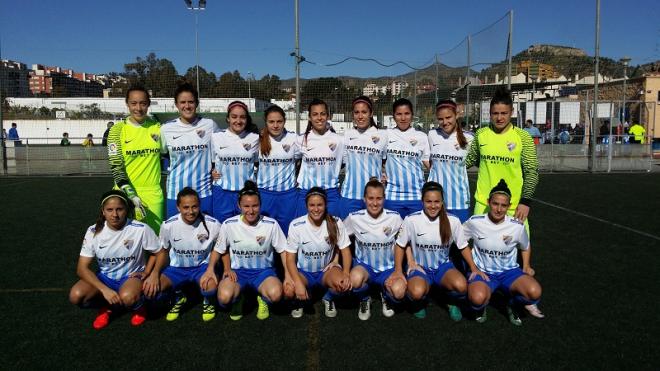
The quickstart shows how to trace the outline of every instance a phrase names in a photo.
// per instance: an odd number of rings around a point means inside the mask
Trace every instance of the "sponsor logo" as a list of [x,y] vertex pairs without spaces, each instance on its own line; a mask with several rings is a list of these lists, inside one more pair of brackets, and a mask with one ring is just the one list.
[[127,144],[131,142],[132,140],[133,139],[129,140],[125,140],[124,143]]
[[173,140],[177,140],[179,138],[183,136],[184,135],[178,135],[180,136],[175,136],[174,135]]
[[182,240],[182,238],[176,239],[178,238],[174,238],[174,242],[178,242]]
[[368,231],[359,231],[359,234],[364,234],[368,233]]
[[460,147],[458,143],[455,143],[454,146],[455,150],[459,150]]
[[116,143],[110,143],[108,147],[108,153],[110,156],[114,156],[118,154],[117,147]]
[[486,238],[487,237],[478,237],[478,240],[482,240]]
[[350,137],[349,140],[353,140],[357,139],[357,137]]
[[480,147],[486,146],[488,144],[480,144]]
[[435,143],[434,142],[433,147],[438,146],[441,144],[439,143]]
[[427,233],[417,233],[416,235],[419,237],[424,235]]
[[312,241],[304,241],[303,240],[302,245],[305,245],[311,242]]
[[398,141],[394,140],[389,140],[388,144],[389,143],[394,143]]
[[99,246],[100,251],[102,249],[104,249],[108,247],[108,245],[107,245],[103,246]]
[[237,244],[235,243],[239,243],[242,241],[240,240],[233,240],[233,243]]
[[312,151],[314,147],[308,147],[307,146],[306,151]]

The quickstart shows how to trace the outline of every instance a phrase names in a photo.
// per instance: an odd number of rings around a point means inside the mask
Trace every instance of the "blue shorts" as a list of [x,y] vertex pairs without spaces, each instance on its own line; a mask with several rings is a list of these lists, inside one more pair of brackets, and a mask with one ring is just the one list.
[[107,277],[104,273],[100,272],[97,273],[97,278],[105,285],[115,291],[118,292],[122,285],[130,278],[128,275],[123,277],[119,280],[117,280]]
[[260,210],[262,214],[276,219],[286,236],[288,234],[288,228],[295,215],[297,198],[297,189],[296,188],[290,190],[281,192],[259,189],[261,202]]
[[[468,281],[469,285],[471,283],[480,281],[486,283],[491,291],[492,292],[496,291],[497,289],[501,289],[505,294],[510,295],[511,293],[511,286],[517,279],[526,274],[519,268],[515,268],[498,273],[494,273],[492,274],[486,273],[491,281],[486,282],[482,277],[477,275],[473,279]],[[468,271],[468,278],[470,274]]]
[[213,185],[212,187],[213,217],[222,223],[229,218],[240,214],[240,209],[238,205],[238,191],[227,191],[218,186]]
[[[335,216],[339,216],[340,210],[340,201],[341,197],[339,192],[337,188],[333,188],[329,189],[326,189],[327,195],[327,210],[329,214]],[[298,189],[298,198],[295,217],[299,217],[307,214],[306,203],[306,197],[308,190],[304,189]]]
[[426,282],[430,285],[435,284],[439,286],[442,279],[448,270],[452,269],[456,269],[452,262],[447,262],[440,265],[437,269],[423,268],[425,272],[424,274],[418,270],[414,270],[408,275],[408,279],[418,276],[424,278]]
[[342,219],[346,219],[347,216],[352,212],[364,209],[366,208],[366,206],[363,199],[353,199],[341,197],[339,204],[340,211],[338,216]]
[[471,210],[469,209],[448,209],[447,212],[457,217],[460,221],[462,223],[466,222],[470,217],[471,215]]
[[209,264],[205,263],[198,267],[178,267],[168,266],[163,270],[162,274],[166,276],[172,283],[172,287],[176,289],[181,285],[188,282],[193,282],[198,285],[201,277],[206,271]]
[[[208,215],[213,216],[213,196],[208,196],[206,197],[200,198],[200,211]],[[166,201],[166,219],[179,213],[179,212],[176,206],[176,200],[168,199]]]
[[312,289],[318,287],[324,288],[323,281],[323,277],[325,273],[325,272],[321,271],[315,272],[308,272],[303,270],[299,270],[299,273],[303,275],[306,278],[307,282],[307,288]]
[[423,205],[421,200],[400,201],[389,200],[385,199],[384,208],[389,210],[396,211],[399,213],[402,219],[410,214],[423,209]]
[[368,284],[376,284],[383,288],[385,282],[394,271],[394,268],[392,268],[379,272],[374,271],[372,267],[365,263],[361,262],[356,259],[353,259],[353,267],[359,266],[365,269],[368,274]]
[[237,281],[242,291],[243,289],[250,287],[257,291],[259,287],[263,282],[263,281],[270,277],[277,277],[277,276],[273,268],[266,268],[262,269],[233,269],[237,277]]

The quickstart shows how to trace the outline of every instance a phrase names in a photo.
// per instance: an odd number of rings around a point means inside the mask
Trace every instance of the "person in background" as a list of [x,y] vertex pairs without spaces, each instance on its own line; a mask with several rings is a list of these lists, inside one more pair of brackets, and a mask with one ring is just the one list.
[[69,134],[66,132],[64,132],[62,136],[61,143],[60,141],[60,146],[70,146],[71,144],[69,138]]
[[533,139],[535,145],[539,145],[540,143],[541,134],[538,128],[533,125],[533,121],[531,120],[526,120],[524,130],[528,132]]
[[82,146],[87,148],[92,147],[94,146],[93,137],[93,136],[90,132],[83,141],[82,144]]
[[11,127],[8,132],[7,136],[7,140],[14,141],[18,141],[20,140],[19,135],[17,129],[17,125],[16,123],[12,123]]
[[107,140],[110,130],[114,124],[111,120],[107,123],[107,127],[103,135],[102,140],[102,146],[107,146]]
[[[643,126],[638,123],[635,123],[630,127],[629,132],[630,136],[629,141],[630,143],[637,144],[645,144],[645,137],[646,131]],[[11,131],[10,129],[10,133],[11,135]]]

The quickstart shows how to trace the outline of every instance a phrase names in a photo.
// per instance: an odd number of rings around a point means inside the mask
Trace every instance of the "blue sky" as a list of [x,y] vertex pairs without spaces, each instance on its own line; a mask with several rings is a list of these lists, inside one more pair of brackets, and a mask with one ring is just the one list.
[[[404,61],[415,66],[427,64],[439,52],[441,62],[457,66],[463,60],[465,47],[461,45],[451,53],[445,53],[470,35],[476,33],[504,16],[510,9],[514,10],[514,52],[518,52],[533,44],[542,43],[572,46],[583,49],[590,55],[594,54],[595,0],[516,1],[510,0],[466,0],[449,2],[444,0],[362,0],[300,0],[301,54],[318,65],[303,64],[302,77],[350,75],[364,77],[405,73],[411,71],[405,67],[383,68],[372,63],[349,62],[333,67],[324,66],[351,56],[377,59],[385,63]],[[90,73],[123,72],[123,64],[154,51],[158,57],[171,59],[181,75],[194,64],[194,17],[181,0],[0,0],[0,34],[2,58],[64,67]],[[200,65],[217,74],[231,70],[239,70],[245,76],[249,70],[258,78],[268,73],[287,78],[294,77],[294,62],[289,55],[294,44],[293,0],[265,0],[241,1],[207,0],[207,9],[199,14],[199,37]],[[635,65],[660,59],[660,3],[656,0],[601,0],[601,56],[617,59],[627,54]],[[472,38],[474,60],[480,63],[504,59],[508,21],[503,20]]]

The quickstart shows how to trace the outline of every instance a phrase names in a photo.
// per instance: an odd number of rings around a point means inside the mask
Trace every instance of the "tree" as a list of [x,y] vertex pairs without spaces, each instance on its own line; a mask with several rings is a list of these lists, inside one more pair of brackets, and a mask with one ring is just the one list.
[[140,85],[151,91],[154,97],[171,97],[175,90],[178,82],[182,79],[178,74],[172,62],[167,59],[160,59],[156,57],[155,53],[149,53],[145,59],[137,57],[135,62],[124,65],[126,78],[128,79],[130,85]]
[[[199,69],[199,92],[201,97],[212,97],[216,96],[215,87],[217,81],[216,75],[212,72],[207,72],[204,68],[200,66]],[[195,66],[189,68],[184,76],[184,79],[196,87],[197,78],[196,73],[197,70]]]
[[246,81],[241,76],[239,72],[235,70],[236,71],[223,73],[218,80],[216,87],[216,93],[218,97],[234,98],[247,97],[248,95],[248,85]]

